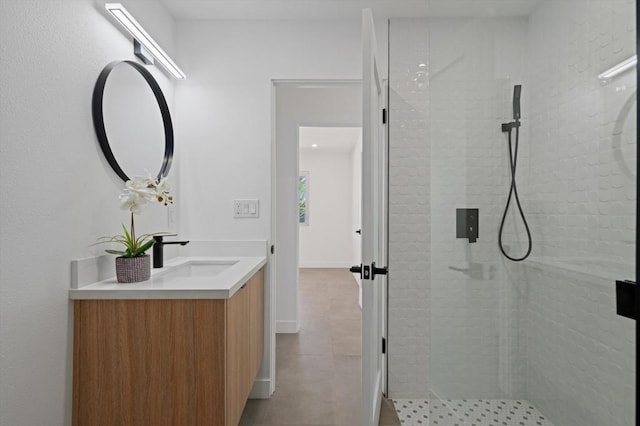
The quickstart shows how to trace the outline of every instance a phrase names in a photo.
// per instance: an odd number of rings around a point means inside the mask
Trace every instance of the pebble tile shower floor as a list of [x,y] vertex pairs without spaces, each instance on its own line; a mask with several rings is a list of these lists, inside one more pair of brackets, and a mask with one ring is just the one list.
[[529,401],[522,400],[428,400],[392,399],[401,424],[408,426],[420,426],[424,425],[433,426],[553,426]]

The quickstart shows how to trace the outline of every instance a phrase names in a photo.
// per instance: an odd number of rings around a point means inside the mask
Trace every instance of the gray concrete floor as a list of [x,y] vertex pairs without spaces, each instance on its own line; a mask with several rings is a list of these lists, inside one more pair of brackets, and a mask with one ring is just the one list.
[[[300,269],[299,310],[302,328],[298,334],[279,334],[276,338],[276,391],[269,400],[248,400],[240,422],[241,426],[360,426],[361,384],[361,313],[358,303],[358,285],[350,272],[346,269]],[[384,403],[381,424],[395,426],[395,411]]]

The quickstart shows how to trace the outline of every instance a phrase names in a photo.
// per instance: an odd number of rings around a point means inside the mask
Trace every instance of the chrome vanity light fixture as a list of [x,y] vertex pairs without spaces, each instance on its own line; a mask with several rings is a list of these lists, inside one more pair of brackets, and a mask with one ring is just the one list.
[[154,62],[149,55],[156,60],[175,78],[180,80],[186,78],[186,76],[175,63],[124,7],[121,3],[106,3],[105,7],[114,17],[134,38],[134,53],[143,60],[144,63],[149,64]]
[[634,67],[637,65],[637,55],[633,55],[633,56],[621,62],[607,70],[598,75],[598,79],[602,82],[606,82],[616,76]]

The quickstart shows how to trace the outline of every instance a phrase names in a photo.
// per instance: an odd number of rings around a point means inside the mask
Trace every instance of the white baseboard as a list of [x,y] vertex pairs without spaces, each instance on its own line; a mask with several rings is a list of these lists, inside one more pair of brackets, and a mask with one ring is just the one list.
[[249,396],[249,399],[269,399],[271,396],[270,388],[271,386],[271,380],[263,378],[257,378],[255,381],[252,389]]
[[298,333],[300,329],[299,325],[299,321],[291,320],[276,320],[276,334],[294,334]]
[[354,263],[338,261],[337,262],[315,261],[301,261],[299,265],[300,268],[350,268]]

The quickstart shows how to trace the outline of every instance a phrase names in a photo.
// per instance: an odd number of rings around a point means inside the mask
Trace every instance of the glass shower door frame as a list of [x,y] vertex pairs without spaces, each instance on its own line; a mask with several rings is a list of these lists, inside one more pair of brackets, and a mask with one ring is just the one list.
[[[639,195],[640,181],[640,175],[636,169],[636,260],[636,289],[635,306],[636,328],[636,354],[635,365],[636,369],[635,404],[635,422],[636,426],[640,426],[640,416],[638,412],[640,405],[640,392],[638,392],[640,381],[640,353],[638,349],[638,343],[640,340],[640,328],[637,323],[637,318],[640,318],[640,297],[637,297],[637,286],[640,278],[638,268],[640,264],[640,252],[638,249],[638,242],[640,239],[640,208],[640,199]],[[640,0],[636,0],[636,55],[640,54],[639,45],[640,47],[640,29],[638,25],[640,21]],[[636,133],[636,165],[640,163],[640,151],[638,151],[638,136]],[[636,106],[636,120],[640,120],[640,111]],[[636,88],[640,80],[638,76],[638,71],[636,65]]]

